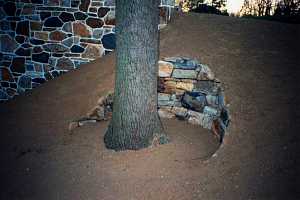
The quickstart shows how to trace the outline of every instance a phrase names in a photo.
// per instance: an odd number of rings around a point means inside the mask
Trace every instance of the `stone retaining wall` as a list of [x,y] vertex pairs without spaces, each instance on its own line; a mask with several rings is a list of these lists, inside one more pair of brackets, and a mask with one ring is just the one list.
[[[18,94],[20,94],[35,87],[68,71],[76,68],[83,64],[107,54],[115,49],[115,5],[114,0],[0,0],[0,101],[7,100]],[[165,23],[168,15],[169,7],[173,7],[173,0],[163,0],[161,3],[161,23]]]
[[208,66],[200,63],[196,60],[187,58],[177,57],[167,58],[159,62],[158,99],[158,111],[160,116],[166,118],[177,118],[182,120],[186,120],[190,123],[200,125],[205,128],[210,130],[219,137],[221,143],[224,137],[226,128],[229,124],[229,115],[225,99],[224,91],[219,80],[215,78],[215,76]]
[[[225,99],[224,91],[220,83],[208,66],[200,63],[196,60],[187,58],[177,57],[173,57],[171,58],[165,58],[163,61],[159,61],[158,94],[158,112],[161,118],[176,118],[180,120],[185,120],[193,124],[199,125],[207,129],[210,129],[219,139],[221,144],[230,121],[229,114]],[[70,129],[89,123],[110,119],[113,107],[113,94],[109,94],[106,96],[100,98],[96,106],[84,117],[79,120],[75,121],[70,124]]]

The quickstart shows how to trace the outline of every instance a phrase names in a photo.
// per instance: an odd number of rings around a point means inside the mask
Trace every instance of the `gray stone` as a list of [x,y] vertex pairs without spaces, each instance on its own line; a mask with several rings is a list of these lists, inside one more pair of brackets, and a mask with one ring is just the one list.
[[95,123],[98,121],[94,119],[81,119],[78,123],[79,126],[83,126],[87,124]]
[[66,24],[65,22],[62,28],[63,31],[67,32],[72,33],[72,22],[67,22]]
[[104,5],[105,6],[112,6],[110,7],[115,6],[115,0],[105,0]]
[[196,79],[197,75],[197,72],[193,70],[186,70],[178,69],[174,69],[172,75],[173,78],[186,79]]
[[206,98],[208,105],[209,105],[213,107],[218,107],[219,105],[219,96],[215,95],[208,94],[207,96],[206,94]]
[[161,0],[161,5],[168,6],[175,6],[175,1],[173,0]]
[[9,22],[5,20],[1,21],[0,22],[0,29],[3,31],[9,31],[10,29],[10,22]]
[[51,57],[50,56],[48,63],[51,68],[55,68],[55,67],[57,63],[57,58]]
[[172,111],[178,119],[185,120],[188,116],[188,111],[187,109],[180,106],[174,106],[172,109]]
[[93,37],[96,39],[101,39],[103,34],[103,29],[101,28],[99,29],[94,29],[93,32]]
[[181,106],[181,104],[180,100],[176,98],[176,95],[172,95],[164,93],[158,93],[158,105],[159,107],[164,106]]
[[169,94],[162,93],[158,93],[158,101],[170,101],[171,95]]
[[201,64],[201,69],[198,75],[197,79],[200,80],[214,80],[215,76],[214,74],[207,65]]
[[2,7],[0,7],[0,20],[4,19],[6,16],[6,15]]
[[197,81],[194,85],[193,93],[194,92],[199,92],[207,94],[217,95],[220,89],[220,88],[216,82],[212,81]]
[[168,118],[168,119],[176,117],[175,116],[175,114],[171,111],[171,107],[162,107],[158,109],[158,113],[160,117],[164,118]]
[[57,43],[55,44],[47,44],[43,45],[43,47],[45,50],[45,51],[57,53],[62,53],[67,52],[70,50],[65,46]]
[[211,130],[214,118],[213,118],[209,115],[193,111],[189,110],[187,115],[188,121],[189,123],[202,126],[204,128],[209,129]]
[[209,106],[205,106],[203,112],[205,115],[209,116],[214,119],[218,118],[219,116],[220,118],[220,111],[215,108]]
[[193,59],[181,57],[171,57],[163,59],[168,62],[170,62],[176,67],[174,68],[183,69],[190,70],[194,70],[200,65],[198,61]]
[[185,93],[182,99],[182,105],[186,108],[196,111],[201,112],[203,112],[204,107],[207,105],[206,99],[205,95],[201,93],[185,92]]
[[218,96],[218,103],[220,107],[225,107],[226,105],[224,93],[221,91]]
[[8,100],[9,98],[8,94],[4,91],[5,90],[0,89],[0,100]]
[[24,75],[20,77],[18,81],[18,86],[24,89],[31,89],[32,87],[32,81],[30,76],[29,76]]
[[204,114],[203,120],[202,123],[202,127],[207,129],[211,129],[213,122],[214,118],[213,118],[209,115]]
[[172,101],[168,101],[160,100],[159,99],[158,104],[159,107],[164,106],[173,106],[174,104],[174,102]]
[[8,35],[0,35],[0,46],[1,52],[6,52],[10,53],[14,52],[14,51],[18,46],[16,41]]
[[191,110],[189,110],[188,113],[188,122],[193,124],[200,125],[202,126],[203,124],[204,117],[205,117],[203,113],[196,112]]
[[71,7],[71,0],[62,0],[61,5],[64,7]]
[[196,69],[199,64],[198,63],[196,60],[188,59],[184,58],[179,61],[181,62],[175,62],[174,64],[176,68],[183,69],[194,69],[192,70]]
[[69,47],[73,46],[74,42],[74,37],[68,37],[70,38],[66,38],[66,39],[62,41],[62,44],[68,47]]
[[226,127],[228,127],[228,126],[230,122],[230,117],[229,112],[227,108],[223,107],[221,111],[220,118]]
[[167,57],[163,59],[164,61],[168,62],[172,62],[172,63],[177,61],[177,60],[182,58],[177,57]]
[[62,57],[64,58],[59,58],[57,61],[56,68],[59,70],[70,70],[74,69],[74,63],[68,58]]

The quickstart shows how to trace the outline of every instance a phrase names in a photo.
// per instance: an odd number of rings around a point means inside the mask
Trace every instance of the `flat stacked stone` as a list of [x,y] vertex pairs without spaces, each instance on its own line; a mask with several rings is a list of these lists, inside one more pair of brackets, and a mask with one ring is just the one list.
[[210,129],[220,137],[220,141],[222,142],[225,132],[225,130],[229,123],[229,119],[228,110],[224,98],[224,93],[220,83],[207,65],[201,64],[196,60],[183,57],[171,57],[159,62],[158,99],[159,113],[161,117],[173,118],[177,118],[182,120],[186,120],[190,123],[200,125],[205,128]]

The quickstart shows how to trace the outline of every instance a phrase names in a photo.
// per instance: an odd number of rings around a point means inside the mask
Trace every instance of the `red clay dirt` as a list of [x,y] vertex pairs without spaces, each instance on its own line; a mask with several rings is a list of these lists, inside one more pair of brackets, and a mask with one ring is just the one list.
[[173,142],[169,144],[137,151],[115,152],[104,148],[103,135],[108,122],[87,125],[69,132],[68,127],[70,122],[83,116],[95,106],[99,97],[105,95],[113,88],[115,60],[114,53],[57,78],[22,96],[17,97],[11,101],[0,105],[1,140],[1,192],[0,199],[11,200],[22,199],[65,199],[80,200],[95,199],[99,200],[156,199],[264,199],[300,199],[297,186],[299,182],[298,160],[300,117],[299,113],[300,61],[299,56],[300,32],[299,25],[295,25],[211,15],[204,15],[192,14],[177,14],[171,23],[161,31],[160,57],[175,56],[184,56],[194,58],[209,66],[224,85],[232,120],[225,143],[213,157],[209,158],[218,147],[215,139],[207,130],[181,122],[170,120],[164,120],[165,127]]

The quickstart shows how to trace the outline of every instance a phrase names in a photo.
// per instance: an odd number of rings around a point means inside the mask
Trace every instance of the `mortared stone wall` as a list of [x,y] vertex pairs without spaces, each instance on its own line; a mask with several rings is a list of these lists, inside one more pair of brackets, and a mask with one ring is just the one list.
[[[114,0],[0,0],[0,101],[4,101],[33,88],[70,70],[78,68],[82,64],[89,62],[109,53],[115,49],[115,5]],[[173,0],[162,0],[160,8],[161,23],[168,19],[168,14],[169,8],[173,6]]]

